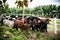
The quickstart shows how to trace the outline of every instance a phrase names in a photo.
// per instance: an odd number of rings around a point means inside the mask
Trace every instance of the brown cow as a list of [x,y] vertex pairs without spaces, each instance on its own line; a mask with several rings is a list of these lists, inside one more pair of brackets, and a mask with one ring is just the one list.
[[14,28],[18,29],[18,28],[26,30],[28,29],[28,25],[25,21],[25,23],[22,22],[22,19],[19,19],[19,18],[15,20],[14,23]]

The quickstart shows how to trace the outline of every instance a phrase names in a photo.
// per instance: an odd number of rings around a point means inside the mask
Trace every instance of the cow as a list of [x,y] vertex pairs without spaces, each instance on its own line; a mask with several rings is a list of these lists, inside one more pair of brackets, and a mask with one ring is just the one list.
[[41,29],[42,32],[47,32],[47,24],[49,24],[49,21],[52,21],[48,18],[44,18],[43,20],[42,18],[40,23]]
[[13,27],[14,23],[14,21],[12,20],[5,19],[4,18],[3,23],[4,26]]
[[17,19],[18,16],[12,15],[10,15],[9,20]]
[[19,27],[21,30],[28,30],[28,25],[25,18],[23,19],[25,19],[24,22],[25,23],[23,23],[21,18],[17,18],[14,22],[14,27],[12,28],[16,28],[18,30]]
[[34,32],[35,28],[37,30],[41,28],[39,28],[40,26],[38,28],[38,20],[41,20],[37,17],[32,16],[27,18],[28,21],[28,25],[29,23],[31,28]]
[[44,31],[44,29],[46,33],[47,31],[47,25],[49,22],[50,21],[49,18],[43,18],[33,17],[29,17],[28,20],[28,24],[30,24],[30,26],[34,32],[35,29],[39,31]]

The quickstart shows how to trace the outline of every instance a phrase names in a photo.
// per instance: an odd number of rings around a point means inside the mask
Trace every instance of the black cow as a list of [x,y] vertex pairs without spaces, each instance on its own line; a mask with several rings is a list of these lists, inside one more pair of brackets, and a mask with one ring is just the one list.
[[18,18],[14,15],[11,15],[9,19],[10,20],[16,19]]
[[41,24],[41,31],[43,32],[47,32],[47,24],[48,24],[50,20],[48,18],[46,19],[41,19],[40,26]]
[[[28,24],[29,22],[31,29],[32,27],[33,32],[36,28],[36,30],[43,31],[47,32],[47,25],[49,22],[50,21],[49,18],[41,19],[40,19],[37,17],[29,17],[28,20]],[[40,22],[39,23],[39,21],[40,21]]]
[[37,17],[34,17],[32,16],[27,18],[28,22],[29,25],[30,23],[30,26],[34,32],[35,28],[37,31],[40,26],[38,28],[38,20],[41,20]]

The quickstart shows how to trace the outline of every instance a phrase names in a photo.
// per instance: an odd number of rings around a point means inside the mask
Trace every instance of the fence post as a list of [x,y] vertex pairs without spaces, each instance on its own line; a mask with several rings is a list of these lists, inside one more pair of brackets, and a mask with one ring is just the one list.
[[56,21],[56,16],[54,19],[54,33],[57,34],[57,30]]

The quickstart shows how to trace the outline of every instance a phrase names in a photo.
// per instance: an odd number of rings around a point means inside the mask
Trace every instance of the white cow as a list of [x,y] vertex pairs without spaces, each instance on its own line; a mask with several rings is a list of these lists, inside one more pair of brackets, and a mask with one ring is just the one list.
[[14,21],[8,20],[9,19],[4,19],[3,21],[3,25],[11,27],[15,26],[14,25]]

